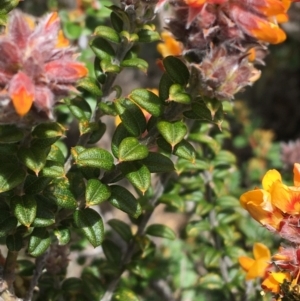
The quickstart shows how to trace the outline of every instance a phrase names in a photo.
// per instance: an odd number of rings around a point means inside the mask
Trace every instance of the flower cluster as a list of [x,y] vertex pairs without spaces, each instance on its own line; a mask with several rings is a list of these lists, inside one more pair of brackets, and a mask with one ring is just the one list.
[[[263,277],[262,289],[276,294],[276,300],[280,300],[281,297],[291,294],[299,299],[300,297],[299,291],[300,261],[300,229],[299,225],[300,217],[300,164],[294,163],[294,186],[288,186],[283,183],[280,173],[274,169],[267,172],[262,181],[262,189],[257,189],[244,193],[240,199],[241,204],[250,214],[255,219],[269,230],[278,234],[282,237],[289,241],[290,245],[286,247],[281,247],[278,253],[271,258],[264,255],[265,264],[258,263],[258,259],[262,256],[255,256],[256,261],[253,261],[253,267],[249,265],[249,260],[245,260],[244,258],[240,258],[240,263],[251,277],[247,276],[248,279],[259,277]],[[254,263],[265,269],[265,275],[260,269],[259,273]],[[269,264],[273,261],[273,265]]]
[[55,102],[68,95],[70,91],[76,92],[75,85],[77,80],[87,75],[87,69],[83,64],[76,61],[76,54],[74,48],[70,47],[69,43],[65,38],[60,28],[60,21],[57,13],[49,14],[40,20],[36,26],[34,20],[18,11],[14,11],[11,16],[5,34],[0,36],[0,49],[2,54],[0,62],[0,123],[5,123],[32,124],[40,121],[52,119],[52,112]]
[[285,32],[277,25],[288,20],[286,13],[290,4],[289,0],[256,0],[250,1],[244,0],[161,0],[156,4],[159,9],[165,2],[169,2],[174,9],[175,17],[167,20],[168,30],[173,34],[174,38],[183,44],[183,54],[192,62],[197,69],[201,78],[199,90],[200,94],[218,98],[219,100],[233,99],[235,94],[246,86],[250,85],[260,77],[260,72],[254,68],[253,61],[262,63],[267,50],[267,43],[277,44],[283,42],[286,38]]

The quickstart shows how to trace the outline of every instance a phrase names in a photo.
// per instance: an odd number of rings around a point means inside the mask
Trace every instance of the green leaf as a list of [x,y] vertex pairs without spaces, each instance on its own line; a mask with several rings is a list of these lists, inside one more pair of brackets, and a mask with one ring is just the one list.
[[199,221],[193,221],[188,223],[186,227],[186,231],[188,236],[191,237],[198,237],[202,233],[205,231],[209,231],[211,230],[211,226],[208,220],[201,220]]
[[80,90],[84,90],[88,92],[92,95],[96,97],[100,97],[102,96],[102,92],[97,82],[94,78],[88,77],[84,77],[84,78],[77,81],[76,86]]
[[136,296],[134,292],[128,289],[126,289],[122,288],[124,289],[119,289],[118,291],[114,293],[112,300],[113,301],[140,301],[138,297]]
[[167,56],[167,57],[163,59],[163,64],[167,73],[174,82],[184,86],[186,86],[189,80],[189,75],[190,77],[189,71],[185,64],[180,59],[176,58],[173,56]]
[[140,58],[132,58],[130,59],[126,59],[121,62],[121,67],[130,67],[137,68],[146,73],[148,68],[148,62]]
[[95,37],[97,38],[93,38],[90,42],[90,46],[93,51],[97,57],[101,60],[110,60],[115,57],[115,52],[113,48],[110,44],[109,42],[108,42],[104,39],[100,37]]
[[134,218],[136,218],[142,213],[142,209],[140,205],[135,198],[128,190],[121,186],[116,185],[112,185],[111,187],[110,185],[111,191],[111,195],[109,199],[108,200],[113,206],[125,212]]
[[48,156],[49,149],[45,150],[37,147],[32,147],[28,148],[20,148],[18,152],[18,156],[21,162],[25,165],[37,175],[44,166],[46,162],[47,154]]
[[50,210],[46,204],[39,202],[37,204],[37,209],[35,218],[33,221],[31,226],[34,227],[47,227],[55,223],[55,218],[54,213]]
[[117,32],[121,32],[123,29],[123,22],[121,18],[114,12],[112,12],[110,16],[111,22],[111,23],[113,27]]
[[138,140],[136,138],[132,137],[128,137],[124,139],[123,139],[119,146],[118,155],[119,160],[122,161],[133,161],[142,159],[146,158],[149,152],[148,153],[148,148],[144,145],[140,144]]
[[219,151],[213,161],[214,166],[226,165],[231,164],[235,164],[236,162],[236,158],[234,154],[230,152],[225,150],[220,150],[222,151]]
[[80,97],[77,97],[71,100],[72,101],[67,102],[67,104],[71,112],[75,118],[83,122],[84,121],[88,122],[90,118],[92,113],[90,105],[88,104],[86,100]]
[[187,128],[185,124],[181,121],[174,122],[160,121],[157,125],[158,130],[160,133],[164,138],[172,147],[172,148],[182,140],[187,133]]
[[71,295],[75,295],[75,296],[79,294],[82,288],[82,280],[78,278],[72,277],[65,279],[63,283],[62,284],[62,290],[66,293]]
[[130,134],[122,122],[117,127],[113,135],[112,140],[111,149],[113,154],[117,159],[119,155],[119,146],[123,139],[129,136],[130,136]]
[[92,130],[89,139],[88,144],[94,144],[98,142],[102,137],[105,134],[106,130],[106,124],[100,121],[98,122],[93,124]]
[[173,162],[167,157],[159,153],[151,152],[150,151],[148,155],[145,159],[141,160],[141,163],[147,166],[147,167],[151,173],[170,172],[175,170]]
[[122,172],[132,185],[142,192],[143,194],[147,191],[151,184],[151,175],[149,169],[144,165],[137,162],[125,162],[119,165]]
[[228,195],[224,196],[219,197],[216,201],[216,204],[222,208],[235,208],[239,206],[240,204],[239,200],[235,197]]
[[37,208],[37,203],[33,195],[24,195],[22,196],[15,196],[12,200],[12,205],[14,214],[20,223],[27,227],[29,227],[32,223],[36,216]]
[[179,157],[187,160],[193,163],[195,162],[196,156],[196,152],[194,148],[190,143],[185,140],[183,140],[179,142],[179,143],[175,145],[173,152],[173,154]]
[[102,60],[100,63],[100,67],[102,68],[103,72],[108,73],[120,73],[121,71],[121,67],[115,63],[112,63],[111,60]]
[[7,163],[1,163],[0,174],[0,193],[13,189],[24,181],[26,176],[26,172],[20,165],[17,161],[17,158],[13,156],[14,157],[7,157]]
[[53,232],[56,237],[58,241],[59,245],[66,245],[70,240],[71,236],[70,229],[62,226],[54,230],[54,232]]
[[8,235],[6,239],[6,245],[9,251],[15,252],[19,252],[23,247],[23,240],[22,236],[18,233],[16,233],[12,235]]
[[0,10],[1,14],[5,13],[6,14],[13,9],[18,5],[20,0],[2,0],[0,4]]
[[102,181],[95,179],[91,179],[87,181],[85,196],[86,200],[86,204],[87,206],[91,206],[96,205],[101,203],[109,198],[111,194],[109,186],[108,186],[104,184],[100,182]]
[[130,99],[139,106],[141,107],[151,114],[156,117],[159,117],[163,112],[163,103],[159,97],[157,95],[150,91],[145,89],[134,89],[129,96]]
[[184,208],[184,202],[182,197],[177,194],[171,193],[166,193],[168,194],[163,194],[161,198],[160,196],[159,202],[165,204],[174,208],[182,212]]
[[144,115],[140,108],[129,100],[127,99],[122,98],[115,101],[115,106],[117,111],[120,115],[120,118],[125,127],[130,134],[136,137],[140,136],[146,129],[146,120]]
[[11,232],[15,230],[17,226],[18,222],[18,221],[15,217],[10,215],[10,212],[6,211],[2,211],[0,214],[0,238],[5,237]]
[[63,153],[61,149],[56,145],[51,145],[50,152],[48,153],[47,160],[57,162],[63,164],[64,164],[65,160],[64,154]]
[[221,254],[220,250],[217,249],[209,246],[210,247],[205,247],[205,250],[203,247],[203,255],[204,253],[203,262],[206,267],[219,267],[220,262]]
[[145,233],[152,236],[160,237],[172,240],[176,239],[176,235],[174,231],[170,228],[164,225],[160,224],[153,224],[149,226],[148,226]]
[[44,228],[35,228],[30,236],[29,244],[28,246],[28,250],[29,254],[35,257],[37,257],[41,255],[47,250],[51,243],[51,240],[48,231]]
[[181,85],[177,84],[173,84],[170,88],[169,93],[169,101],[173,101],[179,103],[185,104],[189,104],[191,102],[191,98],[189,94],[185,92],[185,90]]
[[170,77],[167,73],[164,73],[161,78],[160,80],[159,87],[159,95],[162,100],[166,100],[169,99],[169,92],[170,88],[174,83]]
[[119,43],[120,41],[120,37],[118,33],[113,28],[105,26],[99,25],[101,26],[97,26],[94,31],[94,35],[99,36],[114,43]]
[[224,289],[224,281],[219,274],[209,273],[199,279],[199,284],[202,288],[210,290],[219,290]]
[[65,174],[64,165],[58,162],[50,161],[46,161],[46,163],[43,169],[42,170],[41,174],[43,177],[58,178],[64,178],[65,176]]
[[50,138],[58,138],[62,137],[65,133],[65,128],[61,125],[59,123],[53,122],[51,123],[42,123],[36,126],[33,131],[32,134],[33,138],[43,139]]
[[75,209],[77,206],[77,202],[70,190],[70,186],[68,180],[66,179],[62,179],[57,182],[54,183],[50,188],[50,190],[54,197],[57,205],[63,208],[70,209]]
[[107,115],[116,116],[117,114],[114,104],[115,103],[109,102],[100,102],[99,104],[98,102],[98,107],[100,111],[101,111],[105,114]]
[[80,229],[83,234],[89,241],[94,247],[100,246],[104,238],[104,228],[102,219],[100,215],[94,210],[90,208],[85,208],[87,209],[77,210],[74,213],[74,221],[76,226]]
[[94,147],[83,150],[84,151],[77,149],[79,148],[75,147],[71,149],[71,152],[76,164],[80,166],[89,167],[93,167],[108,170],[112,169],[114,165],[114,160],[111,154],[107,151],[106,150]]
[[122,253],[120,247],[116,245],[113,241],[106,239],[105,239],[102,244],[102,248],[105,255],[105,256],[110,263],[118,267],[119,267],[121,261],[122,255]]
[[113,229],[117,232],[124,241],[129,242],[132,238],[133,236],[129,225],[122,221],[117,219],[112,219],[108,221],[108,223],[111,227]]
[[[20,129],[13,125],[0,125],[0,143],[13,143],[18,142],[22,140],[24,135],[21,129]],[[0,24],[1,26],[1,21]]]
[[27,194],[32,194],[32,195],[36,194],[40,192],[50,183],[51,179],[44,177],[38,177],[28,174],[30,175],[27,175],[24,185],[24,192]]
[[160,36],[158,32],[154,30],[144,29],[142,29],[137,32],[139,38],[139,42],[142,43],[149,43],[154,42],[160,40]]

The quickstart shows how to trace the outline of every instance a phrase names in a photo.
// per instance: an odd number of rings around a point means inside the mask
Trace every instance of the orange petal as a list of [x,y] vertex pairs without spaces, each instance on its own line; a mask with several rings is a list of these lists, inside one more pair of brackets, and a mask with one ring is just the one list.
[[263,41],[273,44],[277,44],[282,42],[286,39],[286,35],[284,31],[282,30],[276,25],[270,22],[261,19],[261,20],[257,21],[257,24],[258,28],[254,28],[250,29],[251,34],[256,38]]
[[45,27],[46,27],[47,30],[52,24],[58,20],[58,14],[57,12],[53,12],[50,16],[48,21],[47,22]]
[[58,37],[56,45],[57,48],[62,48],[67,47],[69,46],[69,42],[68,39],[66,39],[62,30],[60,30],[58,34]]
[[265,275],[266,269],[269,265],[269,262],[266,260],[258,260],[257,262],[256,260],[249,270],[246,276],[246,280],[254,279],[258,277],[262,278]]
[[300,187],[300,165],[299,163],[295,163],[294,166],[293,170],[294,176],[294,185],[298,187],[299,185]]
[[28,93],[28,91],[24,88],[26,87],[21,87],[17,92],[11,95],[12,100],[16,111],[20,116],[25,116],[23,115],[27,114],[31,107],[34,99],[34,95]]
[[271,186],[272,188],[273,183],[277,181],[282,182],[282,179],[280,174],[277,170],[273,169],[274,170],[269,170],[265,175],[262,180],[262,185],[264,190],[270,191]]
[[238,258],[239,262],[239,263],[243,269],[247,272],[248,272],[248,271],[251,267],[254,264],[255,260],[249,257],[245,256],[241,256]]
[[253,247],[253,252],[255,260],[256,259],[267,258],[265,259],[270,260],[271,258],[271,254],[269,249],[268,248],[268,247],[261,243],[255,243]]

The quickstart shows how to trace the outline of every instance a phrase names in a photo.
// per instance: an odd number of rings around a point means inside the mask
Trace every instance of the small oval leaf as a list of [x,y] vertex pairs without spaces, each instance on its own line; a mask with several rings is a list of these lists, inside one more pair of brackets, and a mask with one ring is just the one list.
[[108,186],[104,184],[100,182],[102,181],[95,179],[89,179],[87,183],[85,195],[86,201],[86,205],[89,206],[93,206],[101,203],[109,198],[111,194],[109,186]]
[[145,233],[152,236],[160,237],[172,240],[176,239],[176,235],[174,231],[168,227],[164,225],[160,224],[153,224],[149,226],[148,226]]
[[94,210],[90,208],[85,208],[87,209],[77,210],[74,213],[74,220],[75,224],[94,247],[100,246],[102,242],[104,237],[104,228],[102,219],[100,215]]
[[118,155],[119,160],[122,161],[133,161],[142,159],[146,158],[149,152],[147,147],[146,146],[139,143],[139,142],[136,138],[132,137],[128,137],[124,139],[123,139],[119,146]]

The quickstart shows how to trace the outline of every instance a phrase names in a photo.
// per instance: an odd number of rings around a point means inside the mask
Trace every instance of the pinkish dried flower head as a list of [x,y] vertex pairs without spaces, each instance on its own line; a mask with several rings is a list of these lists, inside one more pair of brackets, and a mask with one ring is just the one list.
[[18,11],[13,11],[10,17],[6,33],[0,36],[0,49],[1,53],[0,64],[0,123],[16,123],[20,125],[33,124],[42,121],[48,120],[53,118],[52,110],[55,103],[62,98],[68,95],[71,91],[76,92],[75,84],[77,80],[87,75],[87,68],[81,63],[76,61],[77,55],[64,36],[60,28],[60,22],[57,13],[48,14],[35,25],[32,19]]

